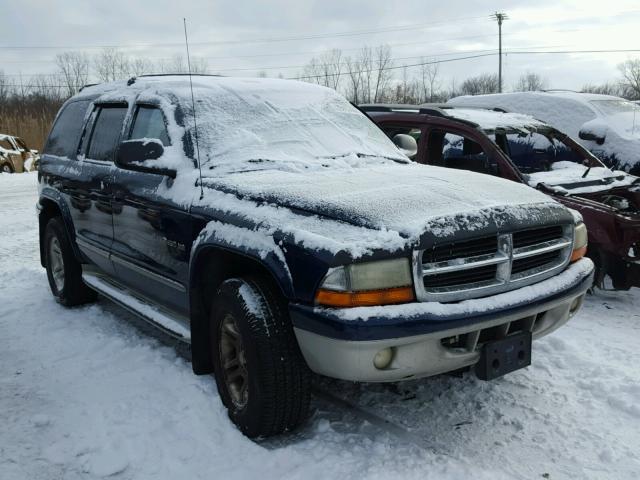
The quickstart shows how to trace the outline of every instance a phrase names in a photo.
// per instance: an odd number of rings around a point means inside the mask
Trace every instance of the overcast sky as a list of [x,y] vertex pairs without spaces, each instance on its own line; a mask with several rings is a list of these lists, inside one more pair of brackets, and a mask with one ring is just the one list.
[[[396,65],[418,63],[422,57],[444,60],[497,49],[497,25],[489,16],[497,10],[509,14],[503,30],[505,89],[510,88],[522,72],[537,71],[547,80],[548,87],[578,89],[585,84],[606,82],[618,78],[617,64],[628,58],[640,58],[640,52],[537,55],[513,54],[508,52],[619,49],[640,49],[640,2],[636,0],[584,1],[550,0],[499,2],[472,0],[424,1],[325,0],[321,1],[175,0],[68,0],[64,2],[28,0],[12,1],[2,0],[3,27],[0,31],[0,69],[10,75],[55,72],[55,54],[68,50],[82,50],[94,55],[102,45],[118,46],[128,54],[156,60],[184,52],[182,17],[188,18],[192,56],[206,57],[210,72],[238,76],[253,76],[262,70],[273,76],[295,77],[313,55],[334,48],[341,48],[345,55],[355,55],[360,47],[390,44]],[[441,63],[441,80],[444,87],[474,74],[497,71],[497,56]]]

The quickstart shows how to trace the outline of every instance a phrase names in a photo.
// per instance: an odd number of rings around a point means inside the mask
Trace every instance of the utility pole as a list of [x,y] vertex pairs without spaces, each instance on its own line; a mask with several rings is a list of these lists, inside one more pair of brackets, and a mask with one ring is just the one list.
[[497,20],[499,29],[499,56],[498,89],[499,93],[502,93],[502,25],[503,21],[508,19],[507,13],[502,12],[497,12],[491,16],[492,19]]

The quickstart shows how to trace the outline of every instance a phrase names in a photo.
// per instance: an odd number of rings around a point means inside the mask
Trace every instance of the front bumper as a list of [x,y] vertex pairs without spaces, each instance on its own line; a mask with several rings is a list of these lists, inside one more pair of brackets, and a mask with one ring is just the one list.
[[[561,274],[534,285],[491,297],[460,302],[456,304],[422,303],[382,307],[372,307],[342,310],[332,309],[320,309],[299,305],[291,305],[290,312],[296,336],[305,360],[313,372],[344,380],[371,382],[389,382],[435,375],[471,366],[479,361],[481,343],[523,330],[531,331],[535,340],[562,326],[580,308],[585,294],[593,280],[593,263],[586,258],[571,265]],[[384,348],[393,348],[393,360],[387,368],[379,369],[374,366],[373,357]]]

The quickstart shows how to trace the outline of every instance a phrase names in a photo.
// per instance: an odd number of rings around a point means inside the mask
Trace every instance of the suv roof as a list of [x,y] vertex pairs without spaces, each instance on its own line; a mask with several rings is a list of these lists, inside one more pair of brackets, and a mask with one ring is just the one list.
[[500,127],[546,126],[546,124],[528,115],[516,113],[511,113],[499,108],[492,109],[472,106],[457,106],[446,104],[423,104],[419,105],[399,104],[365,104],[358,107],[367,113],[394,113],[427,115],[446,118],[458,121],[483,129],[494,129]]

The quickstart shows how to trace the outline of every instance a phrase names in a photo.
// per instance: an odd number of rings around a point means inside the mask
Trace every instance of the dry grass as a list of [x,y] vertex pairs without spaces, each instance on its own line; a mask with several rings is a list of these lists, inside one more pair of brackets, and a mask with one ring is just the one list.
[[40,112],[27,112],[23,113],[13,112],[0,112],[0,133],[18,136],[24,140],[29,148],[36,149],[41,151],[45,140],[49,132],[52,123],[55,117],[55,112],[50,112],[42,111]]

